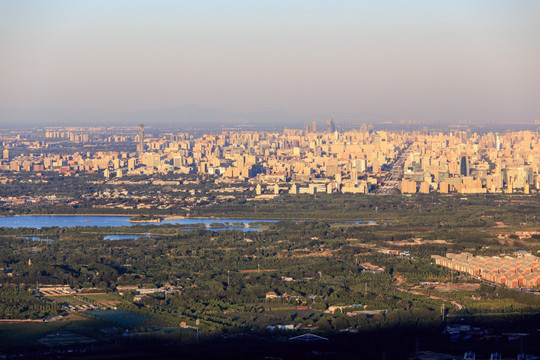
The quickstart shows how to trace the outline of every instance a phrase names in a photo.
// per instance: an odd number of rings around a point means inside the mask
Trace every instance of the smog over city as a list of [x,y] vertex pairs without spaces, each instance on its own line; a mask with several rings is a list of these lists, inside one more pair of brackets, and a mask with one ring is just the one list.
[[470,359],[539,359],[540,353],[540,3],[535,1],[285,1],[0,1],[0,359]]

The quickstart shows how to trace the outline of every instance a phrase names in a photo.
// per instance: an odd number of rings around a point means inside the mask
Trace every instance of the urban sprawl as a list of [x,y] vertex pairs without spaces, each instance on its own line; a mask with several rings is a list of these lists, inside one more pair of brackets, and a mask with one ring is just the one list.
[[[32,181],[37,182],[43,172],[54,172],[67,177],[98,173],[104,183],[121,185],[129,182],[129,176],[146,176],[151,178],[161,174],[178,175],[177,179],[162,184],[156,179],[154,185],[182,185],[182,175],[190,174],[198,177],[215,178],[215,184],[226,192],[251,190],[264,199],[283,193],[339,193],[384,194],[399,191],[403,193],[457,193],[461,194],[535,192],[540,188],[540,138],[537,132],[528,131],[475,133],[465,130],[443,131],[373,131],[370,126],[364,125],[358,130],[341,132],[335,130],[334,120],[330,118],[324,131],[317,131],[316,122],[302,130],[286,129],[282,132],[228,131],[196,137],[187,133],[145,134],[144,124],[130,128],[60,128],[38,129],[21,133],[3,132],[1,142],[0,182],[8,183],[15,180],[8,174],[34,173]],[[98,144],[106,144],[114,150],[93,151]],[[232,185],[240,183],[247,187],[236,188]],[[69,154],[61,149],[76,149]]]

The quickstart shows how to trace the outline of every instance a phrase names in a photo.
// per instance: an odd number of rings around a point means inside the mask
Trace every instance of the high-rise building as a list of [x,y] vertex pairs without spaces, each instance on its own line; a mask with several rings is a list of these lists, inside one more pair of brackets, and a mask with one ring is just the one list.
[[327,119],[328,128],[328,132],[330,133],[334,133],[335,131],[335,126],[334,121],[332,117],[329,117],[328,121]]
[[160,154],[156,153],[146,153],[145,160],[144,164],[149,167],[159,168],[157,167],[159,167],[161,163],[161,159]]
[[364,159],[357,159],[353,160],[353,168],[356,168],[357,172],[360,173],[365,171],[366,169],[366,160]]
[[173,159],[173,166],[178,169],[179,168],[181,168],[183,164],[182,161],[182,157],[180,156],[175,156]]
[[128,159],[128,170],[132,170],[135,169],[136,164],[136,160],[135,158],[132,158]]
[[470,166],[469,161],[470,163],[469,157],[466,155],[462,155],[460,161],[460,175],[465,176],[469,176],[470,174]]
[[137,149],[140,160],[141,159],[143,155],[144,151],[144,124],[140,124],[139,127],[138,141],[139,141]]
[[312,130],[315,134],[317,132],[316,123],[316,121],[313,121],[312,126]]

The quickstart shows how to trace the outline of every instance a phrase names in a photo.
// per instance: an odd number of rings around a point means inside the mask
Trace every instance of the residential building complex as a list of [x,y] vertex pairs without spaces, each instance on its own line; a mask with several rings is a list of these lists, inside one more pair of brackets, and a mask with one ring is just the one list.
[[532,288],[540,285],[540,258],[528,253],[521,253],[516,257],[507,256],[501,257],[497,256],[493,257],[477,256],[467,252],[458,254],[452,253],[447,253],[445,257],[437,255],[431,255],[436,264],[443,266],[456,271],[466,273],[476,278],[480,278],[487,281],[505,285],[510,288]]

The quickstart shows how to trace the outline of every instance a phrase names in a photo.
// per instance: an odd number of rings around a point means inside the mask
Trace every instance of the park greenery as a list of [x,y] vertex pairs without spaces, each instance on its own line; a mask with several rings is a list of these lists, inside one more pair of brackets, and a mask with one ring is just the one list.
[[[5,319],[45,319],[69,313],[69,304],[113,302],[115,308],[144,316],[145,322],[123,326],[131,331],[168,339],[173,336],[161,329],[179,329],[182,322],[187,332],[177,331],[183,343],[194,340],[192,331],[198,319],[205,339],[249,333],[270,334],[268,326],[293,325],[295,329],[333,335],[341,331],[366,333],[398,328],[421,334],[461,319],[497,327],[508,317],[540,314],[540,296],[499,287],[432,265],[431,255],[465,251],[490,256],[524,250],[536,254],[540,249],[537,234],[527,239],[517,236],[517,231],[539,231],[539,196],[430,196],[341,196],[325,194],[314,196],[284,195],[269,201],[232,200],[194,209],[193,216],[216,216],[216,222],[211,227],[164,224],[134,224],[122,227],[88,227],[0,228],[0,318]],[[245,232],[238,230],[212,230],[220,225],[219,218],[284,219],[280,222],[251,224],[262,228],[262,232]],[[36,289],[54,285],[67,285],[77,291],[64,297],[36,296]],[[106,234],[134,234],[133,240],[103,240]],[[148,211],[140,219],[156,218],[161,211]],[[503,319],[495,326],[493,318]]]

